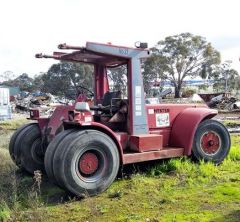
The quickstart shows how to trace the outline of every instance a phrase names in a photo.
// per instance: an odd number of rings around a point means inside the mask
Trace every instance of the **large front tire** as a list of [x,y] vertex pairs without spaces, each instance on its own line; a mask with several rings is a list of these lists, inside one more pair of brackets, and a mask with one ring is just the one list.
[[195,134],[192,150],[193,156],[198,160],[210,161],[216,164],[217,164],[221,163],[228,154],[229,152],[231,143],[230,138],[229,132],[227,130],[224,125],[223,126],[220,122],[210,119],[204,121],[200,123]]
[[[67,130],[66,130],[60,133],[51,141],[46,150],[44,158],[44,164],[46,173],[48,177],[51,181],[56,182],[55,179],[53,169],[53,158],[56,151],[58,147],[58,146],[64,138],[68,135],[74,131],[71,129]],[[60,183],[59,185],[61,186]]]
[[[111,185],[115,178],[118,172],[120,162],[119,159],[119,155],[117,147],[113,140],[110,137],[103,133],[95,130],[86,130],[78,133],[74,132],[75,138],[69,135],[58,145],[59,149],[56,151],[53,165],[54,167],[54,172],[57,173],[65,188],[74,194],[78,196],[91,196],[96,195],[104,191]],[[64,154],[61,162],[55,160],[59,159],[56,157],[61,154]],[[69,141],[68,146],[65,146],[67,141]]]

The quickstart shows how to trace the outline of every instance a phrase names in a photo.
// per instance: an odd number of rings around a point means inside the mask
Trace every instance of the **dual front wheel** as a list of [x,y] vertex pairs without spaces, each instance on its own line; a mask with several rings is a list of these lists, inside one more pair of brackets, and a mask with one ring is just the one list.
[[72,193],[79,196],[89,195],[90,196],[95,195],[102,192],[108,188],[114,180],[117,174],[119,167],[119,154],[116,145],[112,139],[105,134],[95,130],[85,130],[83,131],[67,130],[58,135],[49,145],[45,155],[45,160],[46,172],[51,179],[60,186],[68,190]]

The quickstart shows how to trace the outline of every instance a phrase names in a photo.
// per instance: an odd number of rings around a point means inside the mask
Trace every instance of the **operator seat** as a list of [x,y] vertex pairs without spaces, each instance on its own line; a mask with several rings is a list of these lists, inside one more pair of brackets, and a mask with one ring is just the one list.
[[107,106],[113,104],[111,105],[116,105],[116,101],[113,100],[116,99],[120,99],[121,97],[121,92],[119,91],[112,91],[114,92],[107,91],[104,95],[102,104],[103,106]]
[[99,104],[100,105],[90,107],[91,110],[98,111],[102,111],[103,113],[110,114],[117,112],[118,110],[117,102],[121,99],[121,92],[119,91],[112,91],[114,92],[107,91],[104,95],[103,100],[101,105]]

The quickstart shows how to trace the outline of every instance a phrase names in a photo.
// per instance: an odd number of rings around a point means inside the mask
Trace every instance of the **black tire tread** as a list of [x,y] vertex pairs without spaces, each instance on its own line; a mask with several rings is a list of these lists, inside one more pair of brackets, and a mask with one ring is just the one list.
[[21,153],[19,144],[22,139],[25,135],[25,133],[28,129],[28,128],[37,123],[30,123],[26,124],[17,129],[13,135],[10,140],[9,147],[9,152],[12,159],[16,165],[20,168],[22,167],[21,164]]
[[74,130],[70,129],[68,130],[66,130],[60,133],[51,141],[46,150],[44,158],[44,165],[46,173],[49,179],[50,180],[54,182],[56,181],[53,170],[53,158],[57,148],[61,141],[69,134]]
[[78,137],[82,134],[83,134],[83,131],[76,131],[76,130],[72,132],[69,134],[62,140],[61,141],[55,151],[53,158],[53,172],[56,183],[61,187],[64,187],[64,180],[61,178],[63,177],[62,172],[59,167],[60,167],[63,160],[64,155],[67,149],[66,147],[70,147]]
[[[31,149],[33,144],[37,139],[41,138],[41,132],[37,122],[36,124],[34,124],[22,131],[22,133],[21,138],[19,134],[19,137],[16,142],[18,141],[19,143],[19,150],[21,161],[21,165],[23,168],[24,169],[31,174],[32,174],[37,170],[42,170],[40,171],[44,172],[44,167],[43,160],[41,160],[37,161],[32,158],[32,154]],[[40,140],[39,149],[41,149],[41,142]]]
[[[65,142],[63,141],[59,144],[59,148],[56,152],[54,158],[54,173],[56,173],[58,178],[58,182],[62,183],[65,188],[72,193],[78,196],[86,195],[91,196],[95,195],[102,192],[108,188],[114,180],[118,172],[120,162],[117,147],[113,140],[107,135],[99,131],[93,130],[85,130],[81,132],[73,134],[71,137],[66,138]],[[84,185],[89,188],[84,188],[80,186],[71,173],[71,168],[69,165],[71,162],[73,155],[79,150],[83,149],[85,144],[97,143],[98,140],[101,144],[105,144],[105,150],[108,150],[113,159],[109,161],[111,161],[112,167],[106,170],[106,174],[104,174],[104,178],[100,178],[98,182],[97,181],[94,188],[90,182],[89,185],[86,182]],[[68,146],[64,146],[69,142]],[[83,144],[83,147],[80,146]]]

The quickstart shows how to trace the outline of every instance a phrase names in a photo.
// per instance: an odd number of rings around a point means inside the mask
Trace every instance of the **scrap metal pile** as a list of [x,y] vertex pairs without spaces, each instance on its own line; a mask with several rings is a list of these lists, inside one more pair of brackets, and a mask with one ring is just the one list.
[[233,97],[228,94],[224,93],[221,93],[217,94],[199,94],[210,108],[214,108],[219,110],[222,111],[240,111],[240,102],[237,98]]
[[23,93],[15,97],[11,102],[12,110],[16,112],[27,112],[32,108],[38,108],[40,113],[43,115],[51,115],[53,112],[56,106],[69,104],[73,104],[74,101],[67,99],[58,97],[53,95],[49,93],[44,93],[38,92],[40,93]]

